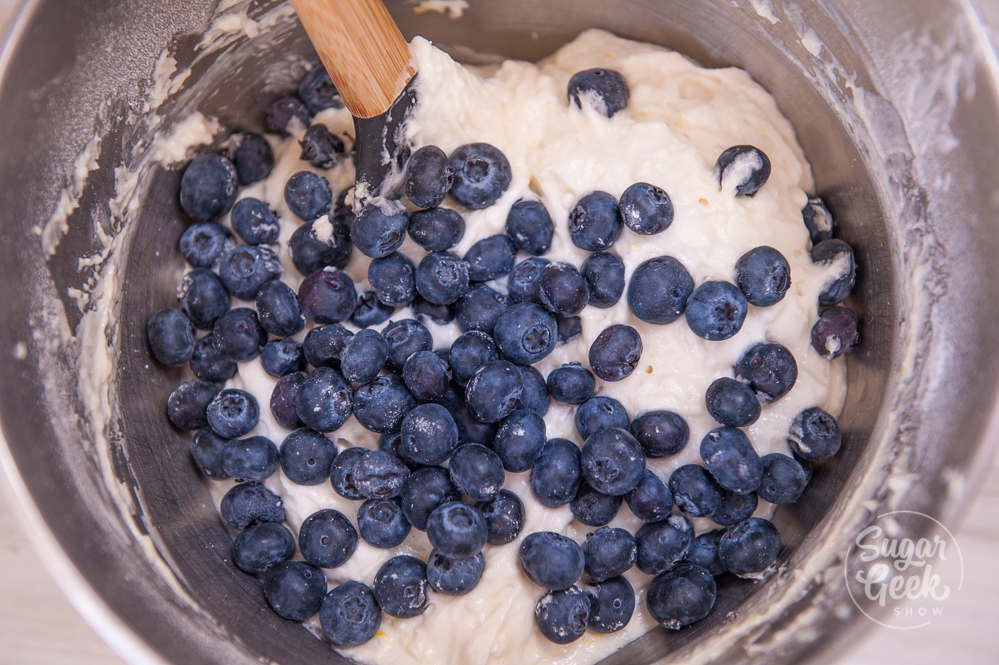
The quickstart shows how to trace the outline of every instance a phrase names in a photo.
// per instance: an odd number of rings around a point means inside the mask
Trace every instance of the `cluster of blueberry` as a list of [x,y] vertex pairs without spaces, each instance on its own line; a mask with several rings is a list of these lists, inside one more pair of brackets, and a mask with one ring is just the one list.
[[[753,517],[758,497],[774,503],[795,502],[810,478],[810,464],[834,456],[842,441],[835,419],[816,407],[798,414],[787,437],[793,454],[758,456],[742,429],[794,385],[798,368],[792,355],[780,344],[762,343],[750,348],[734,368],[735,378],[718,378],[706,392],[707,411],[721,424],[699,444],[704,465],[682,465],[665,483],[646,466],[646,459],[676,455],[688,442],[687,422],[671,411],[652,411],[631,419],[619,401],[595,393],[596,379],[620,381],[634,370],[643,350],[638,331],[613,324],[594,338],[586,366],[571,362],[543,377],[532,365],[581,330],[578,314],[585,306],[610,307],[625,293],[624,264],[608,250],[624,229],[649,236],[666,230],[674,219],[671,199],[661,188],[638,182],[616,199],[603,191],[585,195],[571,211],[567,225],[572,242],[591,253],[581,268],[544,259],[556,228],[542,202],[521,200],[511,206],[505,233],[480,240],[461,258],[449,251],[465,233],[461,214],[441,205],[447,195],[469,210],[490,207],[511,184],[510,164],[500,150],[483,142],[461,146],[449,156],[435,146],[423,146],[408,159],[404,189],[413,213],[368,207],[355,216],[332,192],[326,179],[308,170],[294,174],[285,185],[285,202],[302,223],[288,242],[294,265],[305,276],[297,293],[280,279],[282,268],[273,249],[281,222],[266,203],[249,197],[236,202],[238,187],[267,178],[275,161],[266,138],[245,134],[230,156],[206,152],[189,162],[180,182],[180,205],[195,222],[180,237],[180,251],[191,266],[178,291],[180,309],[158,311],[146,323],[150,348],[159,362],[172,366],[188,363],[197,378],[183,383],[168,397],[167,418],[178,428],[195,431],[191,455],[207,478],[240,480],[221,500],[221,517],[237,531],[232,560],[244,572],[263,575],[263,593],[276,613],[299,622],[319,613],[324,633],[337,646],[361,645],[377,632],[383,611],[395,617],[415,617],[428,607],[427,586],[441,594],[464,594],[476,586],[484,571],[483,547],[517,540],[524,522],[524,504],[503,486],[506,472],[529,472],[532,492],[543,506],[569,506],[577,521],[597,528],[582,545],[551,531],[523,537],[518,555],[526,576],[548,592],[537,602],[536,623],[547,638],[565,644],[590,629],[608,633],[625,627],[634,611],[635,593],[623,574],[633,566],[654,577],[646,597],[651,614],[667,627],[678,629],[707,616],[715,602],[715,575],[757,576],[775,563],[782,543],[771,522]],[[738,260],[735,283],[709,281],[697,287],[677,259],[661,256],[636,267],[626,291],[629,308],[640,320],[666,325],[684,315],[692,331],[708,340],[726,339],[738,332],[750,304],[767,307],[781,300],[790,283],[788,263],[773,247],[757,247]],[[341,103],[326,74],[317,68],[304,78],[298,96],[277,99],[268,110],[268,127],[283,134],[295,118],[304,123],[301,159],[326,169],[345,157],[345,143],[320,124],[308,125],[312,113]],[[302,522],[296,545],[305,561],[293,561],[296,539],[286,526],[282,499],[260,483],[280,468],[290,481],[310,486],[328,481],[341,496],[361,502],[356,527],[337,509],[321,509]],[[328,591],[322,569],[340,567],[355,553],[359,537],[377,548],[395,548],[414,528],[425,531],[434,549],[427,562],[405,554],[387,560],[369,586],[353,580]],[[264,436],[245,437],[259,421],[259,403],[248,391],[221,388],[242,363],[257,358],[277,382],[268,404],[275,420],[291,431],[279,447]],[[849,255],[848,270],[822,292],[822,305],[836,305],[854,284],[852,249],[832,236],[832,217],[817,198],[803,211],[818,262]],[[718,183],[750,197],[766,182],[770,166],[765,154],[750,146],[735,146],[718,157]],[[618,72],[591,69],[572,77],[568,98],[612,115],[627,104],[628,88]],[[811,332],[814,348],[831,359],[857,341],[856,318],[846,307],[829,307]],[[585,445],[546,437],[544,417],[551,399],[576,406],[575,423]],[[339,448],[323,434],[339,429],[350,416],[383,438],[380,449]],[[367,275],[372,290],[360,296],[343,270],[354,247],[372,259]],[[463,332],[448,349],[436,349],[424,317],[439,323],[457,322]],[[609,525],[623,501],[644,524],[635,534]],[[397,250],[407,234],[428,252],[417,266]],[[695,535],[687,516],[710,518],[727,529]],[[403,306],[416,313],[375,331]],[[217,220],[228,212],[241,246]],[[507,276],[506,295],[484,283]],[[255,307],[232,307],[231,298],[254,301]],[[585,571],[590,585],[576,586]],[[517,251],[531,256],[516,264]]]

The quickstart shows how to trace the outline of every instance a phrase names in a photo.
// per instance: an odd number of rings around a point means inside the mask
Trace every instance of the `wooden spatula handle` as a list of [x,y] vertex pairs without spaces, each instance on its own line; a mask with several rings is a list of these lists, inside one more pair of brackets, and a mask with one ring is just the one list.
[[385,112],[415,73],[415,68],[411,63],[408,45],[381,0],[290,0],[322,61],[348,108],[355,117],[368,118]]

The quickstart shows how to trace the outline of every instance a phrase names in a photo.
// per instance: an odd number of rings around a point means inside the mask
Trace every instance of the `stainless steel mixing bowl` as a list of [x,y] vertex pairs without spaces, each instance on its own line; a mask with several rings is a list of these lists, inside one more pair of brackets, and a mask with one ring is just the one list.
[[[202,0],[61,2],[40,0],[26,3],[0,56],[0,180],[4,316],[0,322],[0,351],[7,353],[1,384],[5,463],[41,544],[91,621],[134,661],[201,664],[342,662],[322,643],[265,609],[257,582],[227,563],[231,539],[217,518],[206,488],[189,462],[186,437],[170,429],[162,415],[163,402],[181,374],[154,366],[142,333],[147,313],[171,303],[180,260],[172,249],[185,223],[176,203],[177,171],[149,167],[140,174],[141,206],[113,205],[116,168],[144,165],[151,135],[196,108],[233,128],[257,128],[266,99],[291,87],[310,51],[294,20],[267,1],[250,4],[260,35],[214,33],[214,48],[198,44],[213,19],[213,4]],[[846,601],[839,561],[856,531],[885,506],[921,510],[953,526],[995,439],[999,336],[999,235],[994,230],[999,204],[996,63],[970,2],[786,1],[669,0],[472,2],[460,21],[415,11],[412,2],[389,2],[405,34],[424,34],[442,45],[529,59],[545,55],[586,27],[599,26],[627,37],[668,45],[707,65],[741,65],[772,92],[795,128],[814,170],[817,188],[838,216],[844,238],[857,248],[860,278],[853,302],[863,319],[863,345],[850,357],[844,451],[838,459],[820,469],[801,503],[776,517],[788,547],[784,569],[765,585],[728,581],[712,617],[679,634],[656,630],[608,659],[609,663],[705,661],[783,663],[834,656],[868,625]],[[152,73],[163,52],[193,73],[157,110],[146,107]],[[46,253],[62,231],[46,225],[61,198],[79,203],[57,248]],[[89,144],[100,152],[85,183],[73,176],[76,157]],[[96,376],[95,340],[116,353],[105,379]],[[109,238],[120,266],[113,276],[99,270]],[[96,282],[101,300],[87,300]]]

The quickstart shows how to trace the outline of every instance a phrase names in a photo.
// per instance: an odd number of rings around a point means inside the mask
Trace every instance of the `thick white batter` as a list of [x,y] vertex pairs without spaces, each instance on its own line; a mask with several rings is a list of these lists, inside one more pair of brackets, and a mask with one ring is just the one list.
[[[768,94],[739,69],[702,69],[679,55],[654,46],[627,41],[601,31],[588,31],[539,64],[509,61],[484,73],[463,67],[419,37],[411,47],[419,71],[418,92],[421,101],[410,128],[415,145],[435,144],[447,153],[467,142],[486,141],[500,148],[511,162],[512,185],[498,202],[485,210],[464,213],[467,233],[455,252],[462,255],[477,239],[502,232],[509,207],[520,198],[541,198],[557,227],[549,258],[581,265],[587,253],[571,244],[566,224],[568,212],[580,197],[599,188],[617,197],[633,182],[648,181],[668,191],[676,210],[673,224],[661,234],[641,237],[626,229],[611,250],[624,260],[627,278],[644,259],[666,254],[681,260],[697,284],[709,279],[733,280],[737,257],[760,244],[776,247],[791,265],[792,286],[783,300],[770,308],[751,307],[741,331],[728,341],[708,342],[692,334],[683,319],[664,326],[643,323],[631,316],[624,297],[613,309],[584,309],[582,336],[559,348],[537,366],[544,374],[567,361],[585,361],[591,340],[608,325],[627,322],[641,333],[645,349],[637,371],[620,383],[598,383],[597,393],[618,398],[632,417],[654,408],[679,412],[690,425],[690,443],[677,456],[648,463],[665,480],[676,466],[697,461],[700,438],[716,425],[704,408],[704,391],[715,378],[732,375],[731,368],[748,347],[765,340],[782,343],[798,362],[798,379],[791,393],[764,408],[760,419],[746,430],[759,454],[785,451],[789,420],[804,407],[819,406],[838,415],[845,395],[845,366],[842,359],[829,363],[810,348],[808,333],[817,316],[817,296],[840,266],[812,266],[800,211],[813,181],[791,127]],[[593,663],[655,626],[644,606],[644,589],[651,578],[634,568],[627,575],[638,593],[635,616],[624,630],[606,636],[591,631],[569,646],[549,643],[534,626],[533,609],[543,591],[527,579],[516,560],[519,541],[499,547],[485,546],[486,569],[479,586],[463,597],[432,594],[428,611],[412,620],[384,616],[380,632],[369,643],[345,652],[370,665],[453,665],[559,663]],[[268,201],[285,221],[280,241],[285,280],[294,286],[302,279],[291,263],[286,243],[298,223],[281,198],[286,179],[301,169],[326,175],[336,193],[353,181],[349,160],[326,172],[299,161],[295,139],[273,144],[278,162],[270,178],[241,192]],[[632,92],[627,108],[608,119],[588,109],[570,108],[565,97],[570,75],[593,66],[621,71]],[[771,178],[753,198],[737,198],[719,189],[712,170],[724,148],[747,143],[761,148],[773,162]],[[295,531],[306,517],[320,508],[335,507],[354,519],[360,503],[339,497],[328,483],[310,487],[293,484],[279,472],[266,483],[285,498],[288,525]],[[326,570],[331,586],[352,578],[370,584],[383,561],[405,551],[425,558],[431,549],[424,533],[414,529],[402,547],[385,551],[360,542],[356,553],[342,568]],[[534,500],[525,474],[507,474],[506,485],[524,500],[526,517],[523,535],[540,530],[558,530],[581,542],[591,528],[574,521],[568,506],[551,510]],[[243,364],[229,386],[249,389],[261,400],[261,422],[254,431],[280,443],[288,431],[273,421],[266,406],[275,381],[255,361]],[[573,424],[573,408],[553,402],[546,418],[549,435],[581,442]],[[378,436],[351,420],[332,436],[342,445],[378,446]],[[336,133],[353,132],[346,111],[328,110],[316,118]],[[366,291],[367,259],[356,251],[346,271]],[[635,531],[640,523],[624,505],[613,524]],[[432,328],[439,348],[461,332],[454,326]],[[424,251],[407,239],[402,251],[418,262]],[[218,500],[232,483],[213,483]],[[694,520],[697,529],[713,528],[708,520]],[[760,515],[773,508],[761,501]],[[503,278],[493,288],[506,289]]]

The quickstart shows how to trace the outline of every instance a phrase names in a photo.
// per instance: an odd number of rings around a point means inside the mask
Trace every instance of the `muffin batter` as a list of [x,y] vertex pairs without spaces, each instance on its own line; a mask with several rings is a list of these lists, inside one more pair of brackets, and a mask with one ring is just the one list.
[[[676,211],[672,226],[656,236],[640,236],[626,229],[611,250],[624,260],[626,280],[638,264],[652,257],[670,255],[682,262],[698,285],[707,280],[734,281],[735,260],[754,247],[767,244],[779,250],[790,264],[792,284],[784,299],[769,308],[751,307],[740,332],[725,341],[707,341],[695,335],[683,321],[654,326],[633,317],[623,296],[611,309],[584,308],[581,333],[536,365],[543,375],[569,361],[585,362],[591,342],[606,326],[624,322],[639,331],[645,348],[638,368],[621,382],[597,382],[597,394],[619,399],[632,418],[652,409],[668,409],[683,415],[690,428],[689,444],[676,456],[648,460],[648,466],[665,481],[676,467],[697,461],[700,438],[717,425],[704,408],[704,391],[715,378],[732,375],[732,367],[749,347],[763,341],[779,342],[792,352],[798,364],[798,381],[787,395],[763,408],[761,417],[745,430],[758,453],[787,452],[786,436],[791,419],[803,409],[817,405],[836,416],[846,393],[844,360],[827,361],[809,347],[809,331],[818,316],[817,294],[842,271],[840,265],[813,265],[801,212],[813,180],[791,128],[769,95],[739,69],[702,69],[678,54],[592,29],[538,64],[510,61],[485,71],[463,67],[420,37],[410,47],[419,72],[417,87],[420,101],[408,130],[415,146],[437,145],[447,154],[466,142],[489,142],[509,159],[513,178],[503,197],[485,210],[463,211],[466,235],[452,251],[461,256],[479,239],[503,232],[509,207],[521,198],[542,200],[555,223],[555,237],[545,258],[580,265],[588,253],[572,244],[566,224],[569,211],[582,196],[599,189],[617,197],[634,182],[650,182],[668,191]],[[505,546],[485,546],[486,568],[479,585],[464,597],[432,593],[428,611],[410,620],[384,615],[379,633],[367,644],[343,651],[353,658],[372,665],[516,663],[592,663],[655,627],[643,600],[650,577],[635,568],[625,574],[637,592],[635,615],[623,630],[606,635],[590,631],[570,645],[547,642],[533,623],[535,603],[545,593],[523,574],[516,558],[520,539],[534,531],[559,531],[581,543],[592,529],[574,520],[568,506],[547,509],[534,498],[526,473],[507,473],[505,485],[525,502],[525,523],[519,539]],[[292,173],[310,169],[328,178],[335,194],[353,183],[350,160],[324,171],[299,160],[299,145],[294,138],[273,143],[277,164],[267,180],[241,190],[241,197],[257,197],[269,203],[287,223],[296,219],[283,200],[283,186]],[[582,110],[567,104],[565,92],[570,75],[595,66],[620,71],[631,89],[627,107],[609,119],[584,104]],[[712,168],[721,151],[738,144],[754,144],[770,157],[773,171],[765,186],[751,199],[720,190]],[[294,532],[313,511],[333,507],[355,520],[360,503],[342,498],[328,484],[301,486],[277,472],[266,483],[285,500],[288,525]],[[332,586],[351,578],[370,584],[381,563],[395,555],[409,552],[426,560],[431,548],[424,532],[414,529],[400,548],[382,551],[360,540],[356,553],[342,567],[324,570]],[[275,422],[265,405],[276,381],[254,360],[244,364],[226,386],[247,389],[261,401],[261,420],[253,432],[280,443],[289,432]],[[545,418],[548,438],[563,437],[582,444],[573,421],[574,407],[553,401]],[[378,447],[379,437],[351,419],[331,436],[341,446]],[[279,241],[284,280],[294,288],[302,278],[291,262],[286,242],[298,224],[284,223]],[[335,133],[353,133],[350,118],[345,110],[326,110],[314,118]],[[368,259],[356,251],[345,271],[366,291]],[[439,349],[461,334],[456,324],[439,327],[427,321]],[[641,523],[624,505],[611,525],[635,531]],[[401,250],[417,264],[425,252],[408,238]],[[693,519],[697,531],[715,528],[708,519]],[[218,500],[233,484],[212,483]],[[758,514],[768,515],[773,508],[761,500]],[[489,284],[504,292],[505,277]],[[392,320],[412,315],[400,309]],[[321,218],[317,232],[330,226]]]

